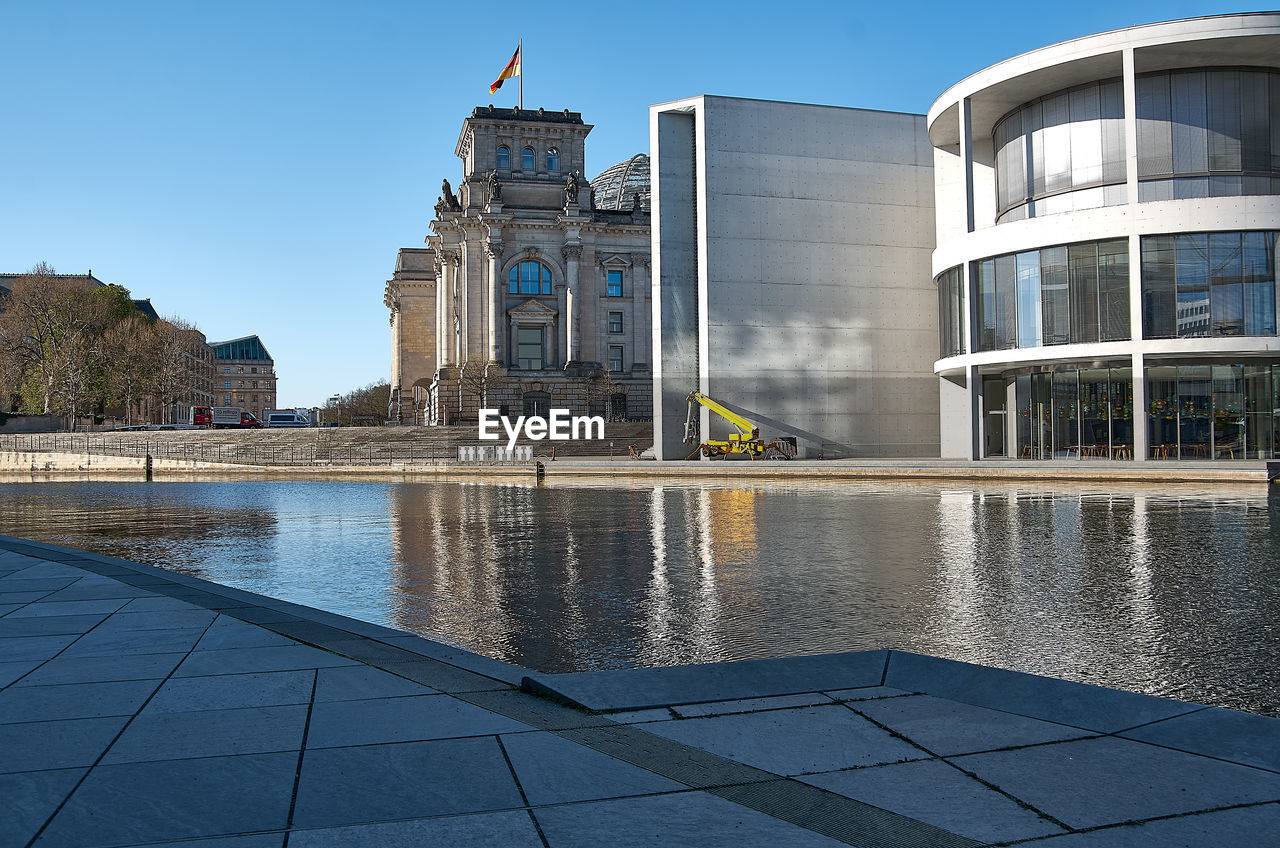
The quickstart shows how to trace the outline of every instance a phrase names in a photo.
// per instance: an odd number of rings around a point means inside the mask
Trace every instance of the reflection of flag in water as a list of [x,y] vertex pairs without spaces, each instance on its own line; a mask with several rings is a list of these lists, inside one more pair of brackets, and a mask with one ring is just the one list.
[[498,77],[496,81],[491,84],[490,91],[491,94],[500,89],[504,81],[513,77],[520,76],[521,72],[521,47],[518,47],[512,57]]

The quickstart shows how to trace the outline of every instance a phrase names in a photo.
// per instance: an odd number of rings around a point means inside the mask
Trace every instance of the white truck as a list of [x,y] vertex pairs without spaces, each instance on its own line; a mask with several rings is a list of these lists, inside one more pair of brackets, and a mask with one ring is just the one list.
[[261,428],[263,423],[252,414],[238,407],[212,407],[211,412],[211,420],[213,428]]

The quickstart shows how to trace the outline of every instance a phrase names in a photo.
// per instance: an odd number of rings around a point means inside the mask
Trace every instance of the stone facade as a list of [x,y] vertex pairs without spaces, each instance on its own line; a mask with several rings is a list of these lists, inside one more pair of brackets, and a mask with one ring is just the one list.
[[544,411],[549,406],[630,419],[651,418],[650,226],[646,200],[624,210],[595,208],[592,188],[582,177],[588,126],[578,113],[479,107],[464,121],[455,152],[463,163],[462,179],[456,193],[445,179],[424,248],[402,248],[383,300],[391,312],[391,423],[442,424],[476,420],[479,407],[506,408],[512,415]]
[[227,341],[209,343],[214,352],[213,406],[238,406],[265,422],[266,412],[277,407],[277,386],[273,359],[257,335]]

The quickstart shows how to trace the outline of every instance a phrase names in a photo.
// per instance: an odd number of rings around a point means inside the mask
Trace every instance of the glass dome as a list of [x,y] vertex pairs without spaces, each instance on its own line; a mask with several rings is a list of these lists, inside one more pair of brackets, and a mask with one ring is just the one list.
[[646,214],[650,209],[650,160],[647,154],[640,153],[609,167],[590,181],[594,192],[595,208],[603,210],[629,211],[633,208],[635,196],[639,195],[641,208]]

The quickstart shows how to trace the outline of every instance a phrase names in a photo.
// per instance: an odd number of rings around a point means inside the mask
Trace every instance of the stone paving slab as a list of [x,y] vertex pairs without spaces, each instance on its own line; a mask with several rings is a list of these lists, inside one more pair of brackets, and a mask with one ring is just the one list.
[[949,760],[956,766],[1073,828],[1080,829],[1246,804],[1280,801],[1280,775],[1243,766],[1117,738],[1105,737],[959,757]]
[[1065,829],[1007,795],[994,789],[940,760],[920,760],[911,762],[804,776],[803,781],[853,799],[906,816],[985,843],[996,843],[1066,833]]
[[[1074,846],[1261,845],[1280,828],[1279,722],[1271,719],[897,652],[877,652],[582,675],[543,675],[385,628],[108,557],[0,537],[0,580],[39,597],[0,608],[0,846],[267,848],[363,844],[538,845],[850,845],[949,848],[1008,843]],[[75,612],[49,605],[102,604]]]
[[592,710],[601,711],[643,709],[669,705],[724,701],[818,692],[828,689],[880,685],[883,681],[887,651],[866,651],[779,659],[750,660],[730,663],[546,675],[529,674],[524,684],[525,689]]

